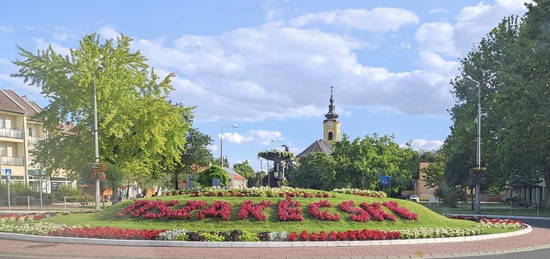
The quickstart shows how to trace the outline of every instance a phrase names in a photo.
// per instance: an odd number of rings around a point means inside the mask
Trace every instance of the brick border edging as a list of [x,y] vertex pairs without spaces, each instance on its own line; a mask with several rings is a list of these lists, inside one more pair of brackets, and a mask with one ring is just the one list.
[[0,239],[6,239],[37,242],[48,243],[82,244],[97,245],[130,246],[169,247],[189,247],[218,248],[257,248],[290,247],[343,247],[366,246],[394,245],[424,244],[475,241],[500,238],[511,237],[526,234],[532,231],[532,226],[525,224],[526,228],[517,231],[495,234],[490,234],[473,236],[438,238],[410,239],[382,240],[358,241],[304,241],[282,242],[271,241],[253,242],[213,242],[191,241],[173,241],[151,240],[129,240],[111,239],[81,238],[32,235],[0,232]]
[[550,220],[550,218],[548,217],[528,216],[521,216],[505,215],[501,215],[481,214],[469,214],[463,213],[465,214],[459,213],[442,213],[442,215],[447,216],[458,216],[475,217],[479,217],[484,218],[482,217],[491,218],[514,219],[533,220]]

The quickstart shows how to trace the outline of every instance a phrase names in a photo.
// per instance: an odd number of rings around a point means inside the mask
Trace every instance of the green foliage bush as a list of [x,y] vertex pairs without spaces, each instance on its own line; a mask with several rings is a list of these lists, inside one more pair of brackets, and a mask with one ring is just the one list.
[[218,166],[211,166],[210,168],[200,173],[197,180],[201,185],[205,187],[212,186],[212,179],[217,178],[221,180],[221,185],[223,186],[227,186],[229,178],[228,174],[225,170]]

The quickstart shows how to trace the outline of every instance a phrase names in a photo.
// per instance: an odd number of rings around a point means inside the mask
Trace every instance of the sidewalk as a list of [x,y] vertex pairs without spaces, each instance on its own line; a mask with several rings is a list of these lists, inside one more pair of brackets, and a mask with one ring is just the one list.
[[377,257],[390,258],[394,257],[405,258],[415,257],[434,258],[497,254],[528,251],[545,248],[550,248],[550,229],[544,228],[534,228],[531,233],[515,237],[477,241],[433,244],[411,245],[374,246],[364,247],[333,247],[329,248],[315,247],[287,248],[193,248],[171,247],[139,247],[67,244],[40,243],[23,241],[1,240],[0,247],[2,254],[9,257],[54,258],[74,257],[81,258],[217,258],[225,259],[230,258],[368,258]]

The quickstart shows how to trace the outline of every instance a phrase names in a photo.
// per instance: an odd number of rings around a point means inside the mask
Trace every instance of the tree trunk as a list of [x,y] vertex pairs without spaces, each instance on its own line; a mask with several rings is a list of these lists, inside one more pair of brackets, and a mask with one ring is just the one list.
[[180,189],[178,187],[178,172],[179,171],[175,170],[174,175],[174,189],[176,190]]
[[544,173],[545,186],[546,192],[546,196],[544,206],[546,208],[550,208],[550,189],[549,191],[550,185],[550,171],[548,171]]

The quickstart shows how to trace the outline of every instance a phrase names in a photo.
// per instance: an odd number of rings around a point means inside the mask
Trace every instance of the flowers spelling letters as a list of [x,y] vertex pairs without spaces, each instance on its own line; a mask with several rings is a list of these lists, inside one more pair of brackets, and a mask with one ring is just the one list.
[[256,220],[261,221],[265,221],[266,217],[262,212],[264,209],[271,205],[271,201],[262,201],[258,204],[254,205],[252,201],[250,200],[246,200],[246,201],[242,203],[240,209],[238,213],[239,219],[244,220],[248,218],[251,214]]

